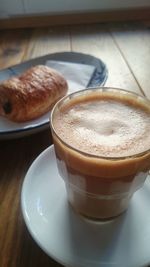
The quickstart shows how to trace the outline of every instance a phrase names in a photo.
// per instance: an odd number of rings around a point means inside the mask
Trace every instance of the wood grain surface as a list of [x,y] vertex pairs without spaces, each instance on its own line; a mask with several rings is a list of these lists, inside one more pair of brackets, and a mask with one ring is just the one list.
[[36,244],[28,232],[24,223],[20,207],[20,198],[22,183],[25,175],[29,167],[34,159],[47,147],[51,144],[51,140],[50,129],[41,133],[16,140],[9,140],[0,142],[0,202],[0,266],[5,267],[12,266],[10,267],[41,266],[61,266],[48,257]]
[[70,38],[69,29],[68,31],[67,27],[57,28],[58,27],[55,27],[51,28],[42,28],[36,29],[33,31],[32,38],[31,38],[27,48],[24,55],[24,59],[26,60],[37,57],[38,56],[36,55],[41,56],[52,53],[67,51],[69,52],[70,50]]
[[75,51],[84,53],[91,54],[101,59],[105,62],[108,68],[109,73],[108,78],[105,85],[107,86],[111,86],[125,89],[140,93],[140,89],[133,76],[125,61],[120,52],[107,28],[106,27],[104,31],[100,25],[94,27],[90,26],[86,26],[80,27],[74,27],[71,32],[72,38],[72,50]]
[[112,37],[113,35],[114,39],[118,45],[118,47],[122,54],[132,74],[135,78],[138,85],[145,95],[149,98],[150,98],[150,89],[149,85],[150,69],[150,29],[140,26],[142,27],[137,27],[136,24],[131,25],[127,24],[127,26],[126,24],[122,30],[120,27],[113,28],[112,33]]
[[1,30],[0,33],[0,69],[6,68],[9,66],[17,64],[21,62],[22,62],[26,49],[30,41],[31,31],[29,30],[27,31],[23,30],[19,30],[13,31],[9,30],[7,31]]
[[[109,76],[105,86],[110,86],[119,87],[143,94],[150,98],[150,92],[148,80],[150,76],[150,32],[146,23],[142,28],[140,23],[127,25],[126,23],[114,25],[109,24],[103,25],[99,24],[95,25],[59,27],[50,27],[39,29],[31,29],[0,31],[0,69],[5,68],[29,59],[50,53],[64,51],[75,51],[93,55],[103,60],[108,68]],[[43,252],[31,237],[26,228],[22,215],[20,205],[20,197],[23,180],[28,169],[35,158],[46,148],[52,143],[50,129],[33,135],[24,137],[24,138],[0,141],[0,267],[27,267],[42,266],[47,267],[52,266],[57,267],[61,266]]]

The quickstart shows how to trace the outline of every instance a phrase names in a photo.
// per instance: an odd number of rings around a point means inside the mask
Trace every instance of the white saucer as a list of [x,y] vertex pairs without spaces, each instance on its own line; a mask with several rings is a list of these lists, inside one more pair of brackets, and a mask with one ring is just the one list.
[[27,226],[32,236],[41,248],[51,257],[65,266],[76,267],[140,267],[150,263],[150,182],[147,180],[143,188],[136,193],[132,200],[128,211],[118,218],[106,223],[93,223],[76,215],[67,202],[66,193],[64,183],[58,174],[53,145],[42,153],[34,162],[30,168],[25,178],[23,185],[21,198],[23,215]]

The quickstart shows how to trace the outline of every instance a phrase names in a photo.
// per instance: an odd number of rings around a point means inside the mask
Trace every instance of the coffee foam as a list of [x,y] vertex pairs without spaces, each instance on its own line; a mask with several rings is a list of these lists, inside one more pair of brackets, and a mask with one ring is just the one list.
[[128,156],[140,153],[150,148],[150,112],[143,106],[133,102],[121,99],[107,95],[102,97],[100,96],[96,98],[88,97],[84,100],[79,98],[74,103],[73,101],[55,117],[54,123],[54,127],[59,137],[69,145],[79,150],[96,156],[113,157],[121,157]]

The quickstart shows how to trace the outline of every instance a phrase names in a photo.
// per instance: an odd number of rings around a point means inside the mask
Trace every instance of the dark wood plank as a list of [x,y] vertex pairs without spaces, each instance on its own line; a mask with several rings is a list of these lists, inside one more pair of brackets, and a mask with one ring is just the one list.
[[137,8],[116,9],[112,10],[104,10],[98,11],[94,10],[90,12],[84,12],[60,14],[54,14],[48,13],[43,15],[41,14],[33,15],[29,15],[11,18],[3,19],[0,20],[0,29],[16,28],[20,28],[31,27],[29,28],[38,27],[42,27],[56,25],[63,25],[84,24],[89,24],[104,22],[120,21],[149,20],[150,16],[150,8],[148,7],[141,7]]
[[23,267],[27,266],[31,267],[36,266],[54,266],[58,267],[62,265],[55,262],[42,251],[34,241],[28,232],[25,225],[22,214],[21,209],[20,203],[20,199],[22,184],[23,180],[28,169],[33,160],[47,147],[52,143],[50,132],[50,129],[41,133],[31,136],[15,140],[0,141],[0,211],[1,218],[0,221],[0,266],[5,267]]
[[1,32],[0,30],[0,69],[6,68],[13,65],[17,64],[21,62],[24,56],[24,54],[28,45],[28,43],[32,34],[32,30],[14,30],[6,31],[2,30]]

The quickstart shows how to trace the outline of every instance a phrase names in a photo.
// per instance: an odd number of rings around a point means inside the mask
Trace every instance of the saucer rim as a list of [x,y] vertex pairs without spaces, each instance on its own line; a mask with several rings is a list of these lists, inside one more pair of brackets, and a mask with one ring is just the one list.
[[[37,156],[30,166],[26,174],[22,185],[21,196],[21,209],[22,213],[25,223],[26,226],[31,236],[38,246],[43,250],[46,255],[50,257],[55,261],[63,266],[69,267],[73,267],[72,263],[71,265],[67,263],[67,266],[65,262],[64,262],[59,258],[58,258],[47,250],[42,243],[43,242],[40,242],[37,236],[37,235],[32,228],[29,222],[27,214],[26,215],[25,202],[24,197],[26,185],[30,179],[30,172],[34,166],[37,162],[38,161],[48,154],[49,152],[53,154],[54,152],[54,145],[52,145],[48,147]],[[82,265],[81,267],[83,267]]]

